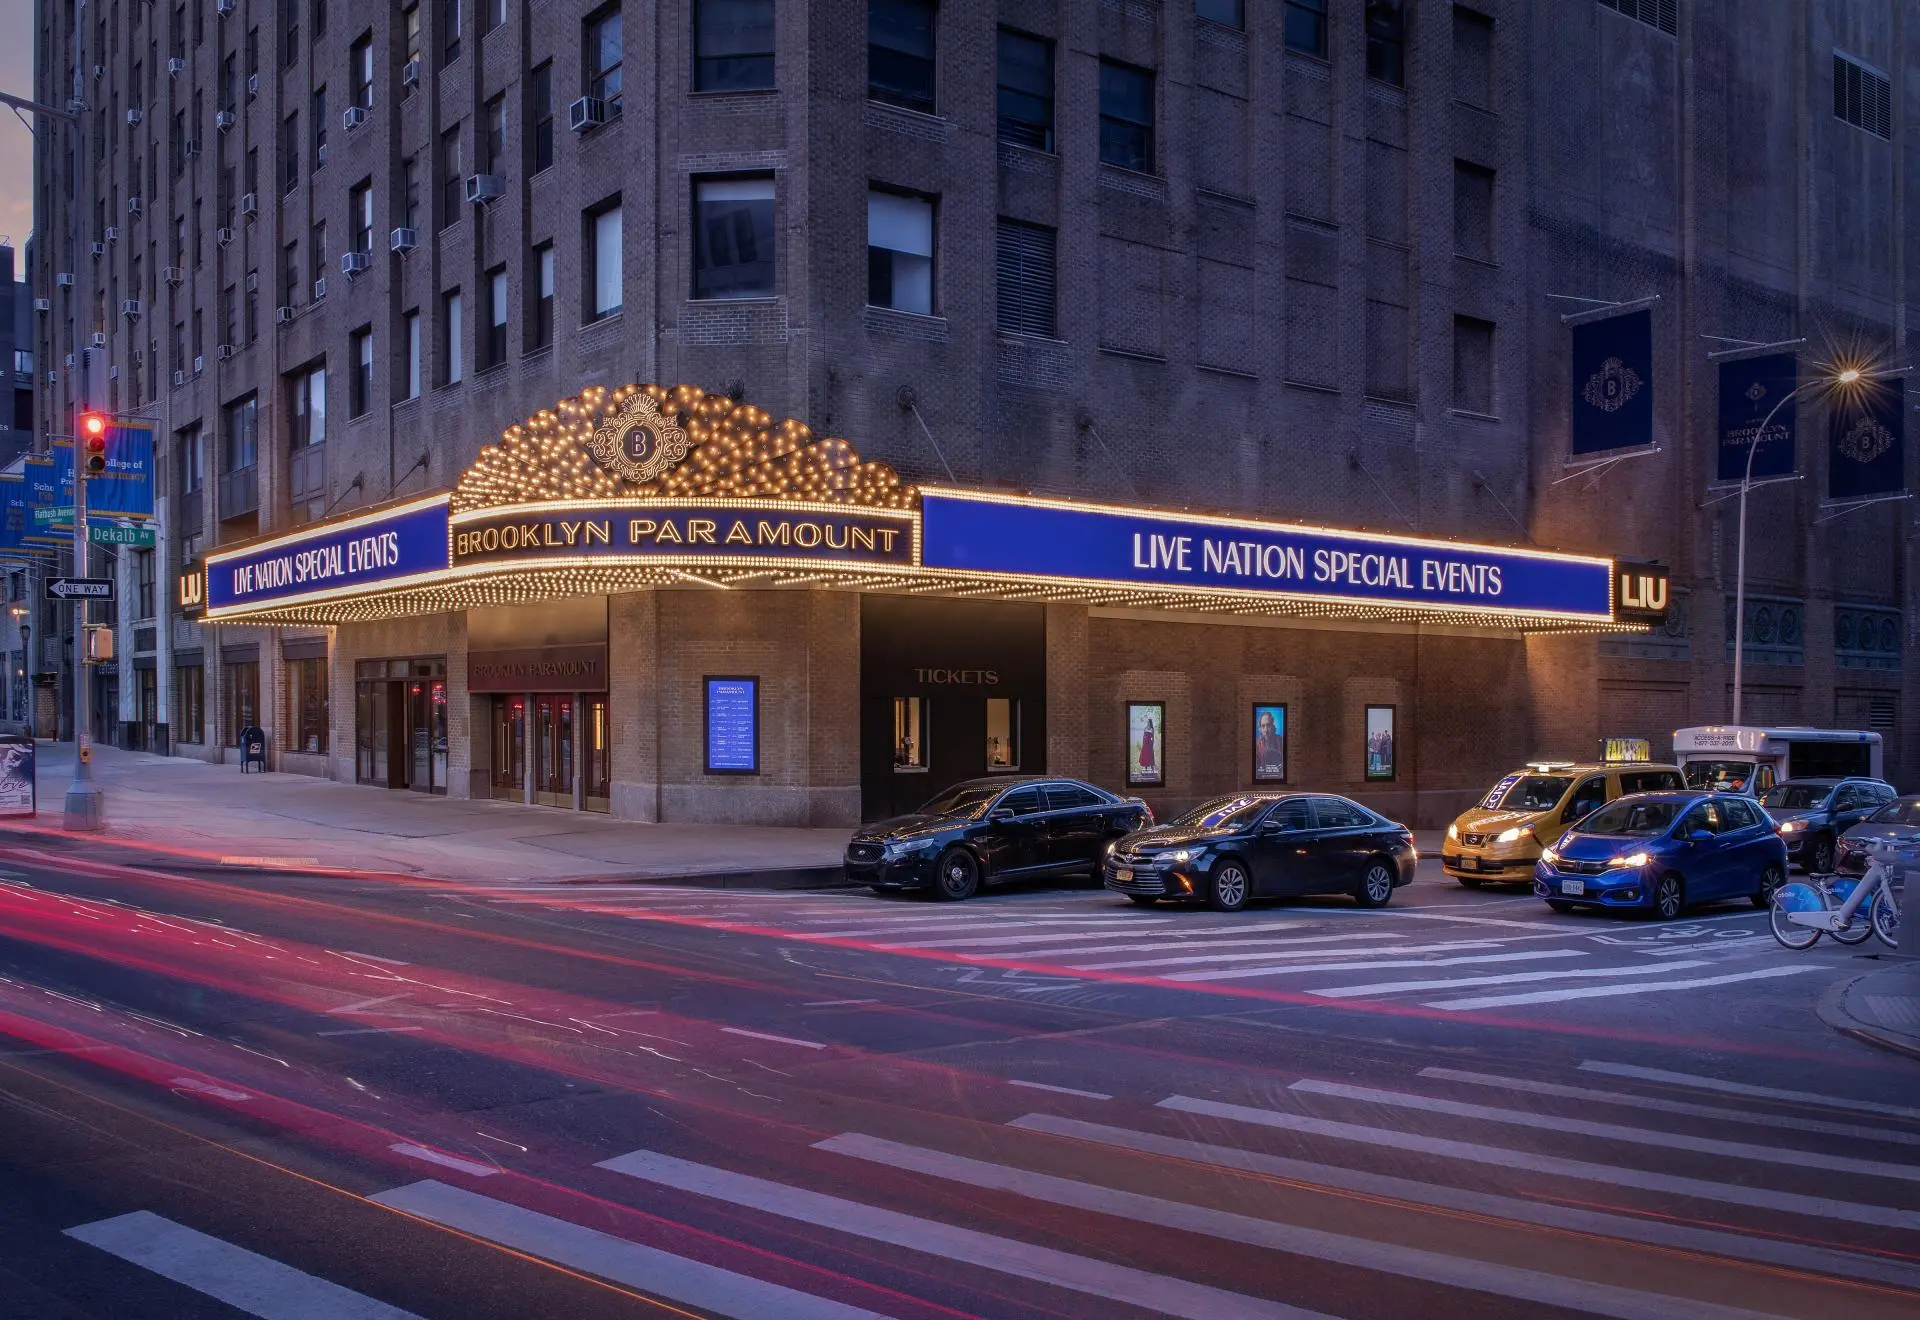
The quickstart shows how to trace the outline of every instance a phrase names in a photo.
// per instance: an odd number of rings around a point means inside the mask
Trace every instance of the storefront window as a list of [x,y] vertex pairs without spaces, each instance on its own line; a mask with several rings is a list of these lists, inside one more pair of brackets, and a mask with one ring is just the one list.
[[986,764],[989,772],[1018,770],[1020,764],[1019,731],[1019,707],[1015,700],[1004,698],[989,698],[986,702]]
[[240,730],[260,724],[259,688],[259,664],[253,661],[226,664],[223,668],[224,686],[222,709],[221,744],[228,747],[238,747]]
[[203,741],[205,724],[204,697],[204,669],[197,665],[175,667],[173,686],[174,708],[172,720],[172,736],[176,742],[198,744]]
[[925,736],[927,699],[922,697],[899,697],[894,699],[894,771],[901,773],[925,772],[929,766]]
[[325,754],[328,750],[329,711],[327,661],[324,657],[286,661],[285,690],[287,707],[284,728],[288,731],[288,750],[312,754]]

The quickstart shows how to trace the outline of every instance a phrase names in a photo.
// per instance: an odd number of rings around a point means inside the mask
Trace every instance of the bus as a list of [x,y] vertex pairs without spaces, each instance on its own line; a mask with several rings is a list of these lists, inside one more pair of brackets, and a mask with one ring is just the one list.
[[1883,753],[1881,735],[1871,731],[1725,725],[1676,729],[1673,738],[1674,756],[1690,787],[1763,795],[1778,783],[1799,778],[1882,777]]

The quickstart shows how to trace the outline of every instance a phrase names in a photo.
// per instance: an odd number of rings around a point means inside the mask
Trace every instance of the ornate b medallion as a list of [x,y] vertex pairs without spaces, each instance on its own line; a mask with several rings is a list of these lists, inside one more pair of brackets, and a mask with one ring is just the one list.
[[1643,383],[1639,374],[1616,357],[1609,357],[1602,362],[1600,370],[1591,377],[1584,388],[1583,396],[1588,403],[1606,413],[1616,412],[1638,394]]
[[645,391],[635,391],[618,411],[600,421],[584,444],[587,450],[601,465],[627,482],[641,485],[655,480],[686,458],[693,445],[685,430]]
[[1761,400],[1766,397],[1768,392],[1765,386],[1760,381],[1755,381],[1749,387],[1746,394],[1750,401],[1756,404]]
[[1839,454],[1858,463],[1870,463],[1886,453],[1893,445],[1893,437],[1888,429],[1872,418],[1867,418],[1860,421],[1843,435],[1838,446]]

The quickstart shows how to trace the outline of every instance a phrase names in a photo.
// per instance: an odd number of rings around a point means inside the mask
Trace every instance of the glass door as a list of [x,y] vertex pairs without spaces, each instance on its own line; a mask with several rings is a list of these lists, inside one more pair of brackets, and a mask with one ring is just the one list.
[[605,694],[589,694],[584,697],[583,804],[587,810],[610,812],[610,738],[608,701]]
[[491,784],[494,798],[518,801],[524,797],[526,758],[526,698],[519,696],[495,696],[492,702],[492,727]]
[[535,697],[535,736],[536,756],[534,790],[534,801],[545,806],[574,807],[574,698],[570,695],[542,694]]
[[406,684],[406,739],[409,761],[407,787],[419,791],[430,791],[432,784],[432,734],[431,687],[436,686],[426,679],[415,679]]

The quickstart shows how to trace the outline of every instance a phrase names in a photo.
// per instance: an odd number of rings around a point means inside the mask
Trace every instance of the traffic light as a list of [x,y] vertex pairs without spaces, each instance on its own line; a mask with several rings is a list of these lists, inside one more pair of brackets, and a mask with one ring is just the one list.
[[83,459],[83,471],[89,476],[103,473],[107,466],[107,420],[101,414],[91,412],[82,414],[79,420],[79,430]]

